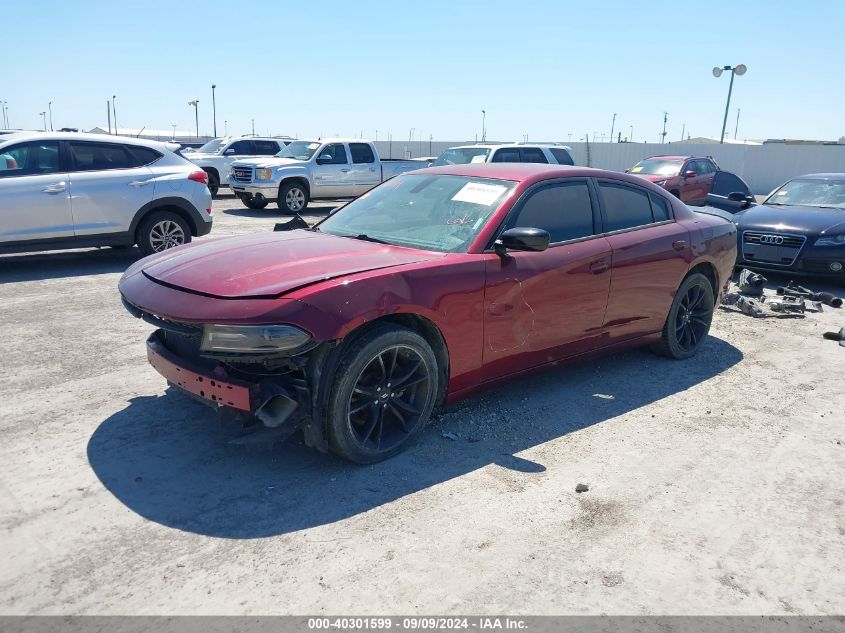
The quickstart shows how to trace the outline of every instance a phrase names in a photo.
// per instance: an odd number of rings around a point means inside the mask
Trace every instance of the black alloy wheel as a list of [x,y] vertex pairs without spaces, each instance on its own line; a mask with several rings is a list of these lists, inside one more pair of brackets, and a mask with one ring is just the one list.
[[658,354],[676,359],[685,359],[695,355],[709,331],[715,307],[714,300],[714,291],[710,281],[704,274],[694,273],[684,279],[675,295],[664,326],[660,342],[654,345],[652,349]]

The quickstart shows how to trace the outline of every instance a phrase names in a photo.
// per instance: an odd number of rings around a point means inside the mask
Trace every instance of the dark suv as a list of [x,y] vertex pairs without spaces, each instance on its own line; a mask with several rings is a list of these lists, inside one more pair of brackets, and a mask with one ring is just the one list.
[[713,159],[709,157],[675,156],[655,156],[640,161],[633,167],[626,171],[644,178],[660,186],[688,204],[701,205],[705,204],[706,198],[711,189],[715,175],[720,169]]

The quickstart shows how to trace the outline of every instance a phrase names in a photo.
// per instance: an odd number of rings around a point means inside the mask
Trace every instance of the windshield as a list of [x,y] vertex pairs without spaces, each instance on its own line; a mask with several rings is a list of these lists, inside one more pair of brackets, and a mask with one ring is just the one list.
[[195,151],[199,153],[215,153],[219,152],[226,143],[226,139],[214,139],[202,145],[200,148],[191,151]]
[[631,174],[666,176],[675,176],[679,175],[681,166],[684,161],[650,159],[639,161],[630,171]]
[[439,166],[459,164],[478,163],[485,163],[491,149],[485,148],[451,148],[442,153],[430,166]]
[[390,244],[441,252],[465,252],[490,218],[517,184],[511,181],[448,175],[408,175],[394,178],[343,207],[317,226],[317,230],[335,235],[380,241]]
[[829,207],[841,209],[845,209],[845,181],[825,180],[802,180],[798,179],[790,181],[771,194],[764,204],[777,206],[782,205],[820,207]]
[[306,161],[310,159],[316,151],[322,144],[318,142],[306,141],[293,141],[274,156],[276,157],[291,158],[298,160]]

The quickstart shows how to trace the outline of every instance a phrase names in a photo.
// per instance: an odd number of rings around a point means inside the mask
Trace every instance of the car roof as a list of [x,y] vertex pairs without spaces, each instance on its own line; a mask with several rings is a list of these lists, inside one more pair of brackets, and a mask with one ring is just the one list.
[[488,149],[530,147],[537,147],[563,149],[571,151],[571,147],[566,145],[554,143],[544,142],[533,143],[531,142],[516,142],[512,143],[486,143],[462,145],[449,148],[450,149],[462,149],[481,148]]
[[469,164],[452,165],[426,168],[409,172],[404,175],[414,175],[435,174],[497,179],[528,183],[561,177],[591,177],[598,178],[605,177],[628,182],[641,186],[646,186],[647,182],[638,176],[634,176],[614,171],[585,167],[536,163],[467,163]]
[[649,160],[658,159],[674,161],[682,161],[684,160],[701,158],[704,159],[709,157],[699,157],[687,155],[654,155],[641,160]]
[[811,180],[845,180],[845,173],[815,173],[813,174],[808,174],[795,177],[793,180],[805,180],[803,179]]
[[178,143],[151,140],[133,137],[129,137],[101,134],[57,132],[18,132],[0,136],[0,143],[5,144],[12,142],[17,142],[33,140],[77,140],[118,143],[172,150],[178,147]]

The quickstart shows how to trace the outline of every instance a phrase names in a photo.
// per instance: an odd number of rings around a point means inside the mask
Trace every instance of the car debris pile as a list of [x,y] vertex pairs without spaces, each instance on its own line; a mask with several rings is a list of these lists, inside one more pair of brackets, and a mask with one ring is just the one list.
[[722,306],[730,310],[739,312],[757,318],[763,318],[775,316],[788,316],[803,317],[806,312],[823,312],[822,304],[837,308],[842,307],[843,300],[831,293],[812,291],[791,281],[786,286],[778,287],[774,296],[764,294],[764,287],[767,279],[758,273],[742,268],[735,290],[727,293],[722,300]]

